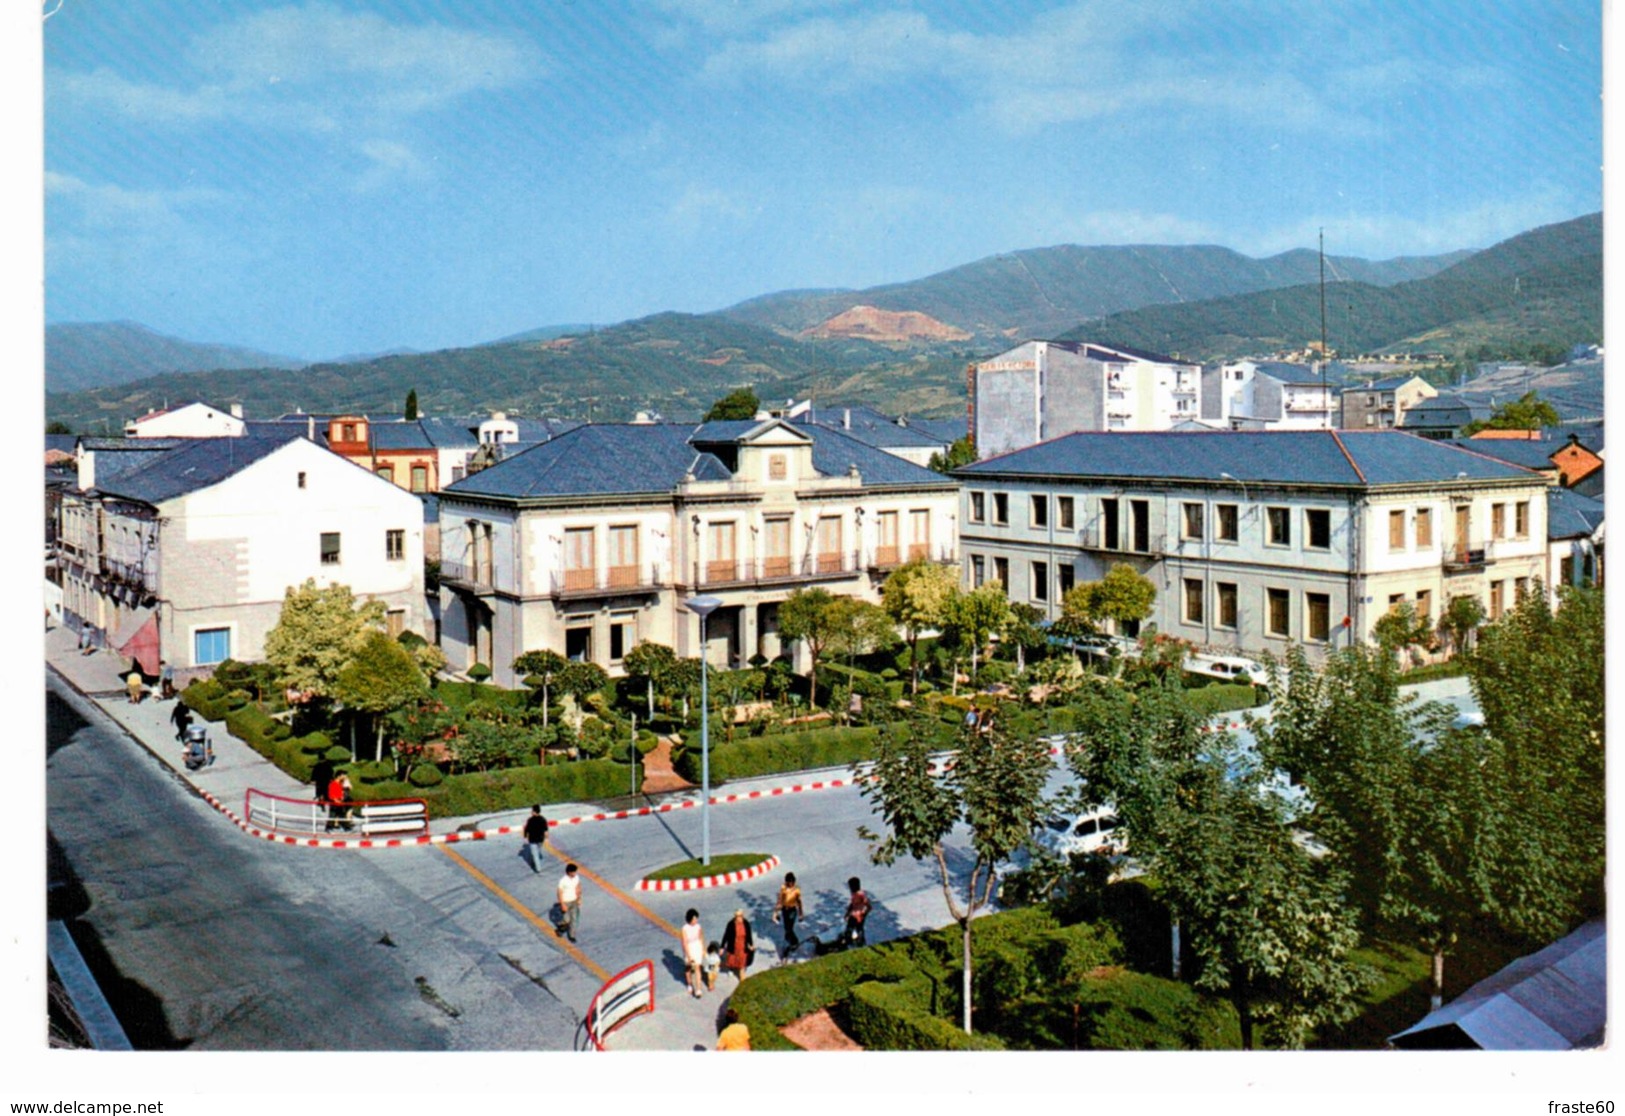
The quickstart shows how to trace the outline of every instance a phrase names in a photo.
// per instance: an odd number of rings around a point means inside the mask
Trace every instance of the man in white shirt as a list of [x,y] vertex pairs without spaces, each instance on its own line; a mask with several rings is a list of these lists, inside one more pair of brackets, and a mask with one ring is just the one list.
[[568,863],[565,874],[559,881],[557,892],[559,904],[562,912],[564,929],[568,940],[572,943],[576,941],[575,931],[579,920],[580,900],[580,879],[576,863]]

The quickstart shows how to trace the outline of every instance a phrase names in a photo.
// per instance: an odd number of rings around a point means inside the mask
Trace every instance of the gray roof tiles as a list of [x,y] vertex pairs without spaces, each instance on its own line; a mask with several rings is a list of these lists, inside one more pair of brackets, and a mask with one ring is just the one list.
[[1216,482],[1231,478],[1247,483],[1274,483],[1360,487],[1439,482],[1457,479],[1496,480],[1536,477],[1531,472],[1482,455],[1396,431],[1169,432],[1077,433],[975,463],[955,472],[966,479],[1007,475],[1067,476],[1125,480],[1142,478]]
[[1605,508],[1603,502],[1569,489],[1558,487],[1548,491],[1548,539],[1559,539],[1591,536],[1604,524]]
[[106,475],[99,454],[95,487],[105,494],[155,504],[215,485],[288,444],[299,435],[289,437],[227,437],[186,439],[162,454],[144,455],[145,459],[133,467],[110,476]]

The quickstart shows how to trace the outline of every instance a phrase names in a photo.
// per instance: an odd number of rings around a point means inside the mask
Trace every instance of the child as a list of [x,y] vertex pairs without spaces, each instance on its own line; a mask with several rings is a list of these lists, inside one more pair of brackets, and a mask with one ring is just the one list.
[[706,988],[714,991],[721,964],[719,943],[713,941],[708,943],[706,955],[702,964],[702,970]]

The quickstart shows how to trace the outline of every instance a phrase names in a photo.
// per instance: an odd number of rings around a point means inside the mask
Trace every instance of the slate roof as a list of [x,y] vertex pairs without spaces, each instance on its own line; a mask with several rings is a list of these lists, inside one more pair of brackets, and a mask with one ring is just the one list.
[[1395,430],[1373,431],[1081,432],[968,465],[954,474],[966,479],[1009,475],[1086,477],[1115,480],[1158,479],[1223,483],[1225,473],[1243,482],[1366,487],[1395,484],[1435,483],[1459,479],[1482,480],[1536,479],[1531,472],[1482,455]]
[[[772,420],[730,420],[701,424],[586,424],[445,487],[442,495],[484,495],[517,499],[607,495],[665,494],[671,492],[691,470],[699,481],[732,480],[732,472],[715,456],[698,448],[706,444],[729,443]],[[814,468],[825,476],[844,476],[856,464],[867,486],[945,486],[950,480],[834,430],[817,426],[799,428],[813,439],[812,456]]]
[[1370,381],[1353,381],[1346,384],[1343,389],[1344,392],[1373,391],[1392,391],[1418,377],[1413,373],[1405,373]]
[[908,416],[906,420],[909,427],[923,431],[935,439],[950,445],[955,441],[967,436],[967,419],[962,415],[951,419],[930,419]]
[[1420,1049],[1471,1048],[1500,1051],[1585,1049],[1602,1045],[1606,1026],[1606,923],[1599,917],[1535,954],[1519,959],[1470,988],[1458,998],[1388,1040],[1397,1047]]
[[246,467],[288,445],[294,438],[228,437],[183,439],[165,453],[151,455],[135,466],[111,476],[103,475],[102,458],[98,454],[95,489],[105,494],[155,504],[218,484]]
[[[1293,362],[1257,362],[1256,369],[1257,374],[1264,375],[1283,383],[1299,384],[1307,386],[1320,386],[1322,382],[1322,374],[1312,366],[1294,363]],[[1339,381],[1328,370],[1325,381],[1329,388],[1335,388]]]
[[1555,470],[1556,466],[1550,459],[1551,454],[1562,448],[1561,444],[1543,440],[1485,438],[1481,439],[1460,438],[1448,440],[1447,444],[1486,455],[1508,463],[1536,470]]
[[394,422],[375,422],[368,424],[373,450],[431,449],[435,445],[418,420]]
[[891,447],[938,448],[952,442],[953,438],[942,438],[912,421],[907,425],[900,425],[893,419],[870,407],[842,405],[812,408],[790,420],[797,425],[814,425],[842,432],[880,448]]
[[1552,540],[1592,536],[1603,524],[1605,508],[1603,502],[1569,489],[1558,487],[1548,491],[1548,538]]

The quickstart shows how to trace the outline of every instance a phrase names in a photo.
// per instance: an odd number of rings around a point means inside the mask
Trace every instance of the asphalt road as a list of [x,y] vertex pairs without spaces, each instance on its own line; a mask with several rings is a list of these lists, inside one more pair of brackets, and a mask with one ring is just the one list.
[[47,685],[47,811],[52,917],[64,918],[137,1049],[274,1050],[447,1050],[570,1049],[576,1040],[577,1011],[520,971],[530,955],[511,963],[460,925],[473,898],[466,888],[402,887],[397,878],[408,862],[439,867],[443,884],[457,883],[430,850],[392,850],[376,857],[270,845],[241,834],[93,707],[51,678]]

